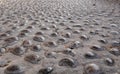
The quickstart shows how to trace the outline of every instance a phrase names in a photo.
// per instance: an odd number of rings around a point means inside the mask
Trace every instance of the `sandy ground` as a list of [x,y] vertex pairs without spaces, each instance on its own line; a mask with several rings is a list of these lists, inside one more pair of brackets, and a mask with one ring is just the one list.
[[[53,70],[50,74],[120,74],[120,0],[0,0],[0,74],[17,74],[20,72],[12,70],[17,73],[6,73],[7,68],[11,66],[12,65],[18,65],[22,67],[25,74],[37,74],[41,69],[49,67],[53,68]],[[26,56],[31,54],[39,56],[40,61],[36,60],[37,58],[33,58],[27,61],[25,60]],[[97,70],[97,68],[86,69],[86,65],[91,64],[91,63],[95,64],[101,68]],[[91,57],[85,57],[86,53],[87,53],[90,52],[96,53],[96,55],[88,55]],[[64,59],[65,58],[69,59],[67,60],[69,61],[62,61],[63,65],[59,64],[62,59]],[[76,42],[77,42],[75,46],[71,47]],[[42,74],[48,74],[50,73],[39,73]],[[109,58],[106,63],[106,58]],[[37,62],[38,63],[33,63],[33,62]],[[32,63],[29,61],[33,61]],[[67,51],[67,53],[64,52]],[[93,47],[96,46],[98,47]],[[115,49],[117,50],[112,50]],[[22,74],[24,73],[19,73]]]

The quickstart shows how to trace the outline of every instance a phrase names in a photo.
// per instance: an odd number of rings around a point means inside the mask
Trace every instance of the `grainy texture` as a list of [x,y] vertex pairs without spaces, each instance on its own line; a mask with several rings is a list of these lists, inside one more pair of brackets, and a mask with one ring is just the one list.
[[[120,18],[120,0],[0,0],[0,74],[4,74],[7,69],[10,68],[11,73],[12,72],[29,74],[37,74],[43,72],[43,74],[49,74],[47,73],[56,74],[120,74]],[[33,55],[29,57],[27,61],[26,60],[26,56],[29,55]],[[16,65],[18,66],[14,68],[15,64]],[[36,63],[30,63],[32,62],[30,61],[34,62]],[[11,66],[13,67],[13,68],[12,70]],[[23,69],[18,69],[21,68]]]

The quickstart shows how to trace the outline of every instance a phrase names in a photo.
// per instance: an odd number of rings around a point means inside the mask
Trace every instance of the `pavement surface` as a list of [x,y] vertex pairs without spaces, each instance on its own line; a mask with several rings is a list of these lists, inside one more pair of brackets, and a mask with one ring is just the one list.
[[120,74],[120,0],[0,0],[0,74]]

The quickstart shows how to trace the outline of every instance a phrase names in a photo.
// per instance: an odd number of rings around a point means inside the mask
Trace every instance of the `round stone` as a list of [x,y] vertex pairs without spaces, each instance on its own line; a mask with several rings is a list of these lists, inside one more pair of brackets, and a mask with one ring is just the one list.
[[120,50],[117,48],[113,48],[109,50],[110,53],[116,56],[119,56],[120,54]]
[[19,26],[13,26],[12,29],[14,30],[19,29]]
[[33,40],[38,42],[42,42],[46,39],[42,36],[35,36],[34,35]]
[[120,46],[120,42],[118,41],[112,41],[111,43],[112,47],[119,47]]
[[6,74],[24,74],[25,72],[23,68],[23,67],[16,65],[11,65],[7,67],[4,72]]
[[59,66],[64,66],[73,68],[77,66],[77,61],[73,59],[69,58],[64,58],[59,61]]
[[85,65],[84,70],[84,74],[102,74],[102,72],[99,66],[93,63]]
[[64,29],[66,30],[72,30],[72,27],[69,26]]
[[32,44],[33,43],[29,40],[24,40],[21,45],[24,47],[30,47]]
[[119,35],[120,33],[117,31],[110,31],[110,34],[115,35]]
[[57,43],[53,41],[48,41],[50,42],[46,42],[44,45],[48,47],[56,47],[57,45]]
[[0,48],[0,55],[1,55],[6,52],[6,49],[4,48]]
[[51,25],[51,28],[57,28],[57,26],[55,25]]
[[0,39],[2,39],[9,36],[9,34],[5,33],[1,34],[0,35]]
[[37,52],[43,49],[41,47],[40,45],[32,45],[31,48],[32,51],[36,51]]
[[62,23],[58,23],[60,24],[58,25],[65,26],[65,23],[61,22]]
[[43,35],[45,33],[41,31],[40,32],[36,32],[35,35]]
[[42,27],[41,30],[49,30],[51,28],[44,26],[46,27]]
[[106,29],[110,29],[110,27],[108,26],[103,26],[100,28]]
[[94,28],[96,26],[94,25],[90,25],[90,28]]
[[68,48],[69,49],[64,50],[63,53],[69,55],[73,56],[73,58],[76,54],[73,50]]
[[12,43],[17,41],[19,39],[16,37],[10,37],[4,40],[6,43]]
[[38,22],[34,21],[30,24],[33,25],[37,25],[37,23]]
[[24,60],[33,64],[36,64],[41,60],[39,55],[33,54],[29,54],[25,56],[24,59]]
[[65,38],[59,38],[57,41],[58,43],[63,44],[67,42],[67,39]]
[[22,23],[18,26],[24,26],[26,24]]
[[84,40],[88,40],[89,38],[89,37],[85,35],[81,35],[80,38],[80,39]]
[[18,37],[23,37],[27,36],[27,34],[22,32],[18,34]]
[[52,32],[50,36],[55,37],[59,36],[58,35],[58,33],[57,32],[53,32],[53,34]]
[[9,35],[13,33],[13,30],[9,30],[4,33],[10,34]]
[[98,33],[95,31],[90,31],[89,33],[92,35],[96,35]]
[[12,53],[16,55],[23,55],[26,51],[23,47],[19,47],[17,46],[11,49],[11,53]]
[[73,20],[68,21],[71,23],[75,23],[75,21]]
[[116,27],[117,29],[118,25],[116,24],[110,24],[111,27]]
[[98,55],[96,53],[92,52],[87,52],[84,54],[85,58],[92,59],[98,58]]
[[68,32],[62,36],[65,36],[63,37],[70,38],[71,37],[71,33],[69,32]]
[[115,63],[114,59],[110,58],[105,58],[104,60],[105,64],[109,66],[113,66]]
[[31,31],[27,29],[20,31],[23,33],[30,33]]
[[45,52],[45,56],[48,58],[56,58],[56,52]]
[[0,67],[4,67],[9,65],[10,61],[6,60],[0,59]]
[[33,26],[29,26],[25,29],[33,29],[35,27]]
[[97,41],[99,41],[99,42],[104,44],[108,43],[108,41],[104,39],[101,39]]
[[71,27],[82,27],[82,25],[80,24],[76,24]]
[[71,49],[79,48],[79,47],[83,46],[81,42],[77,41],[73,42],[69,47]]
[[100,51],[104,50],[104,47],[103,47],[99,45],[94,45],[90,48],[93,50]]
[[80,33],[80,30],[77,30],[73,31],[73,33],[78,34]]
[[53,70],[53,67],[46,67],[48,68],[43,68],[39,70],[38,74],[51,74]]

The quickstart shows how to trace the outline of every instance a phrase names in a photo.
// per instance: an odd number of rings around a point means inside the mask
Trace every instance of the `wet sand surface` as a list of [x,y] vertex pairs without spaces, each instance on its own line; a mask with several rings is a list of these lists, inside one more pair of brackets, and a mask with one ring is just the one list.
[[120,0],[0,0],[0,74],[120,74]]

